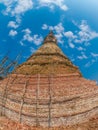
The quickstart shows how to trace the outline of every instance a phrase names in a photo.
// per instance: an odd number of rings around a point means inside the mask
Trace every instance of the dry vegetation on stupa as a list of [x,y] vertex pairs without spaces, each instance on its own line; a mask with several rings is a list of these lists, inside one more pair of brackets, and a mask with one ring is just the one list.
[[24,63],[19,66],[16,70],[16,72],[20,74],[20,73],[23,74],[30,74],[32,75],[40,73],[41,74],[50,74],[48,73],[60,74],[58,73],[64,74],[77,72],[80,73],[77,67],[73,65],[69,59],[65,56],[61,50],[57,45],[58,44],[53,44],[49,43],[45,44],[45,43],[28,59],[25,63]]

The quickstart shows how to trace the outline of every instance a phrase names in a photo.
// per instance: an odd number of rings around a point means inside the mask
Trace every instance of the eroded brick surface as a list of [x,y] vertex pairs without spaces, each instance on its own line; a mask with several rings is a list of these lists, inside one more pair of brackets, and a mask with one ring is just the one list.
[[49,76],[45,75],[40,75],[40,78],[38,78],[38,75],[32,76],[28,75],[28,76],[23,75],[19,75],[13,74],[11,75],[7,78],[0,82],[0,111],[1,115],[4,115],[10,119],[14,121],[17,121],[31,126],[35,126],[37,125],[47,127],[50,125],[51,127],[64,126],[74,125],[77,123],[81,123],[86,122],[97,114],[98,114],[98,87],[94,81],[90,81],[85,79],[76,73],[72,74],[62,75],[53,75]]

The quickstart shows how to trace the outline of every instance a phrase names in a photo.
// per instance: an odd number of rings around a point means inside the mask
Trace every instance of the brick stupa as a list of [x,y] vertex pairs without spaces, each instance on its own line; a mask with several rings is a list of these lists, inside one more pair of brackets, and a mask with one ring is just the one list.
[[77,67],[74,65],[72,63],[63,53],[57,44],[57,40],[52,32],[50,32],[48,36],[45,38],[43,43],[41,47],[25,62],[17,67],[12,73],[12,74],[7,75],[9,76],[3,80],[0,81],[0,112],[1,116],[5,116],[10,119],[14,121],[16,121],[27,124],[33,126],[54,127],[61,126],[65,126],[77,124],[85,122],[89,120],[97,114],[98,114],[98,87],[96,84],[96,82],[88,80],[82,77],[82,75]]

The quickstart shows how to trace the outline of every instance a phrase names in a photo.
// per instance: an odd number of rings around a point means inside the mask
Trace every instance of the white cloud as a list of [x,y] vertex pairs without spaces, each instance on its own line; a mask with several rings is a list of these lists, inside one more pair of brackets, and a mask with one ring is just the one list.
[[62,24],[62,23],[57,24],[59,25],[54,26],[54,31],[55,29],[56,33],[60,33],[64,32],[64,28]]
[[25,12],[33,8],[33,4],[32,0],[18,0],[17,3],[17,5],[12,13],[15,15],[16,14],[20,14]]
[[42,27],[43,30],[54,30],[57,34],[60,33],[64,32],[64,28],[62,24],[63,23],[58,23],[58,24],[54,26],[50,26],[46,24],[43,24]]
[[78,37],[74,35],[72,31],[67,31],[69,32],[64,32],[64,36],[66,36],[68,38],[74,39]]
[[80,46],[81,47],[77,47],[77,50],[81,51],[86,50],[86,49]]
[[35,45],[40,45],[42,43],[43,39],[43,37],[36,34],[36,35],[33,36],[33,41]]
[[93,53],[92,51],[91,56],[96,57],[98,57],[98,54],[97,53]]
[[[64,36],[68,39],[68,44],[70,48],[74,49],[75,48],[75,44],[72,44],[75,43],[73,42],[75,38],[76,39],[77,37],[76,35],[74,35],[74,33],[71,31],[64,32]],[[73,42],[73,43],[72,42]]]
[[25,46],[23,42],[24,41],[20,41],[20,44],[21,46]]
[[63,35],[60,33],[59,33],[55,35],[58,40],[59,43],[63,44],[65,42],[61,39],[63,39]]
[[44,30],[48,29],[48,25],[47,24],[43,24],[42,29]]
[[17,29],[19,25],[15,22],[14,21],[11,21],[8,23],[8,27],[16,29],[16,27]]
[[13,37],[17,35],[17,31],[15,30],[10,30],[9,35],[10,36],[12,36]]
[[28,28],[25,29],[21,31],[24,33],[22,40],[20,42],[21,45],[23,45],[23,41],[31,42],[35,44],[36,45],[40,45],[43,40],[43,37],[38,35],[39,34],[32,35],[32,33],[30,29]]
[[32,36],[28,35],[30,34],[25,34],[23,37],[23,41],[25,41],[32,42],[33,40]]
[[75,45],[73,43],[69,42],[69,47],[71,48],[75,48]]
[[53,0],[55,1],[51,0],[38,0],[39,4],[39,7],[43,7],[44,6],[48,7],[53,10],[55,6],[58,6],[60,9],[65,11],[69,9],[68,8],[66,5],[64,0]]
[[21,31],[24,32],[26,33],[24,34],[31,34],[31,30],[28,28],[25,29]]
[[22,41],[26,41],[31,42],[33,41],[33,39],[31,35],[31,30],[28,28],[21,31],[25,33],[23,37]]
[[35,52],[36,51],[35,48],[31,47],[30,46],[30,50],[31,54]]

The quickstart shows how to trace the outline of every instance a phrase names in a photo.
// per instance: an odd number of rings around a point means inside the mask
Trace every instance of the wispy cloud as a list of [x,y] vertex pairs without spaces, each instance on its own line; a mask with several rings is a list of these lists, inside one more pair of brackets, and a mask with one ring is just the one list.
[[80,46],[76,48],[78,49],[76,50],[81,51],[85,51],[87,49],[85,48],[84,48]]
[[97,60],[93,59],[92,60],[86,63],[85,66],[86,67],[88,68],[89,67],[95,63],[96,61]]
[[[84,66],[85,67],[90,67],[91,66],[98,61],[98,54],[93,52],[91,52],[88,58],[89,58],[87,62]],[[84,58],[85,58],[85,57],[84,56]]]
[[80,60],[87,59],[88,59],[88,55],[87,57],[86,55],[83,51],[82,54],[79,56],[76,57]]
[[91,52],[90,56],[91,60],[88,61],[85,65],[85,67],[89,67],[93,65],[94,63],[98,62],[98,53]]
[[53,10],[55,7],[56,6],[60,8],[60,9],[65,11],[69,9],[68,8],[67,5],[66,5],[64,0],[54,0],[56,1],[50,0],[38,0],[39,4],[39,7],[44,7],[44,6],[48,7]]
[[98,58],[98,53],[95,53],[91,52],[91,56]]
[[20,23],[21,21],[21,17],[24,13],[33,8],[33,1],[31,0],[0,0],[0,4],[3,4],[5,7],[4,11],[3,9],[2,11],[4,15],[8,15],[12,17],[12,16],[16,18],[17,23]]
[[4,10],[4,13],[7,14],[11,14],[12,16],[19,15],[20,15],[33,8],[33,1],[31,0],[1,0],[0,3],[2,3],[6,6],[6,10]]
[[75,23],[75,24],[79,29],[79,31],[77,33],[77,38],[75,40],[76,43],[85,43],[85,45],[89,45],[89,41],[95,38],[98,38],[98,33],[90,28],[90,27],[84,19],[83,21],[82,19],[81,24],[79,24]]

